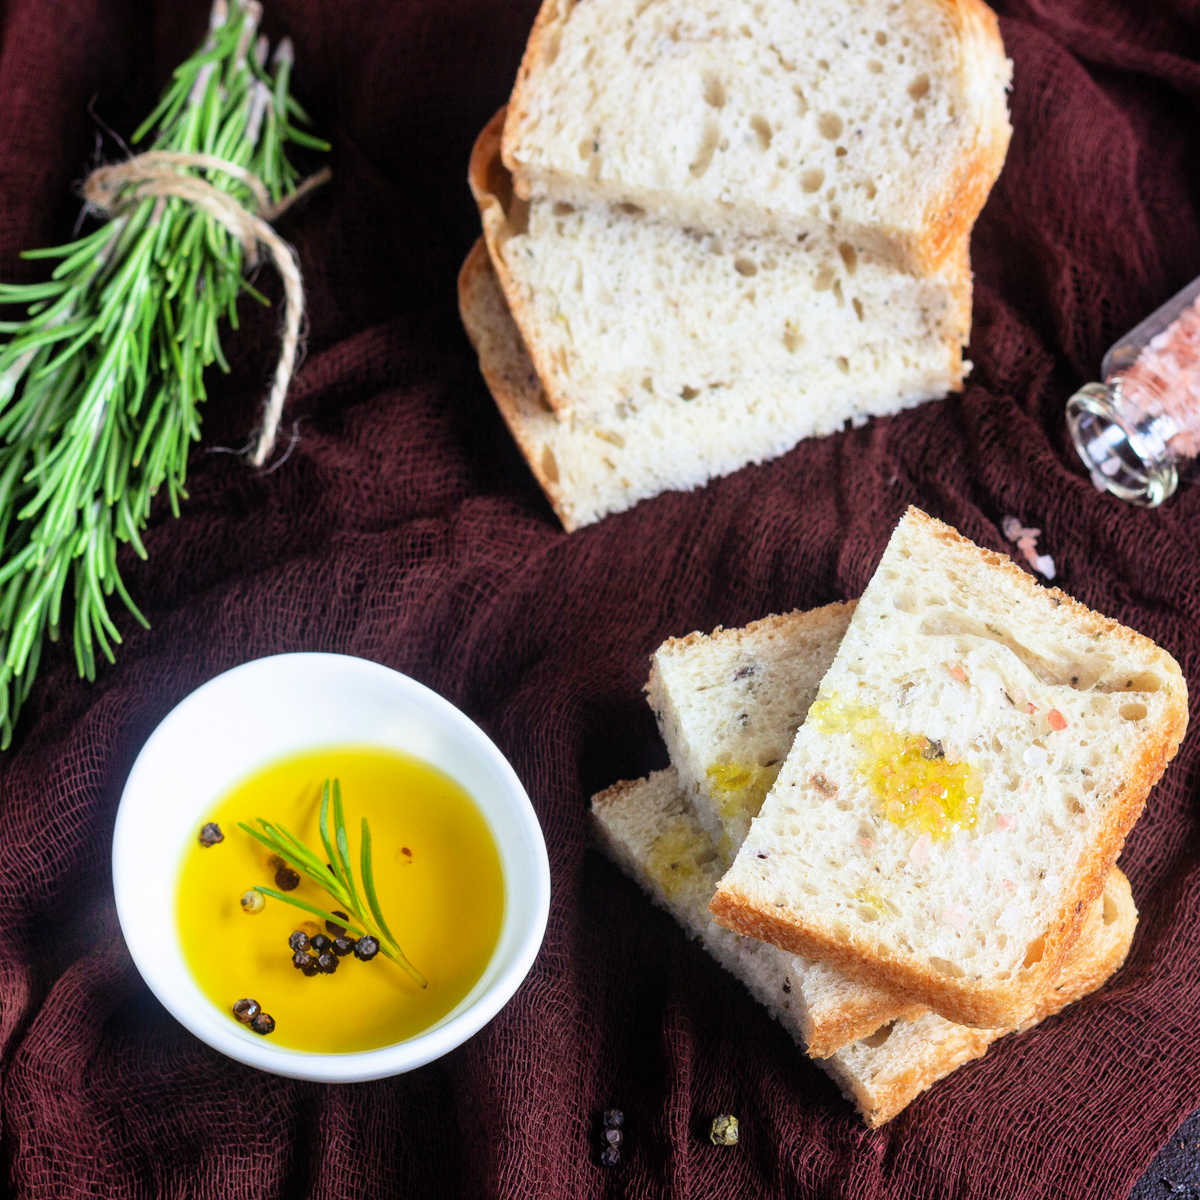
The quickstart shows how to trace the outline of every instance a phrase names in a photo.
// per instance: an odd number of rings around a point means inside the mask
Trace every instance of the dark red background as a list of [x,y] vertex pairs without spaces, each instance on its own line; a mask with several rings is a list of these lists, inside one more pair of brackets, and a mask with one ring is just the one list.
[[[280,470],[261,476],[213,448],[243,443],[274,362],[275,316],[247,310],[243,332],[227,339],[234,375],[214,381],[183,519],[158,514],[148,534],[149,562],[127,561],[127,580],[154,627],[129,632],[118,661],[91,687],[77,681],[67,648],[52,651],[0,773],[0,1155],[11,1192],[25,1196],[554,1196],[1123,1197],[1200,1097],[1200,824],[1196,816],[1197,738],[1192,736],[1154,795],[1122,858],[1143,916],[1129,964],[1106,990],[958,1073],[884,1129],[870,1133],[781,1031],[588,844],[585,799],[598,788],[665,762],[640,692],[650,651],[665,636],[858,594],[903,506],[913,501],[993,548],[1005,513],[1042,527],[1066,590],[1161,641],[1200,683],[1200,489],[1187,489],[1160,511],[1137,511],[1092,491],[1063,430],[1063,403],[1113,338],[1200,271],[1200,4],[1195,0],[1018,0],[998,6],[1015,73],[1012,152],[975,234],[974,372],[964,396],[815,443],[690,495],[667,495],[570,537],[561,533],[494,411],[456,317],[454,275],[477,230],[464,179],[471,138],[508,94],[535,0],[276,0],[266,24],[297,41],[297,89],[334,147],[335,182],[282,224],[304,259],[311,317],[310,347],[289,410],[300,440]],[[294,649],[334,650],[378,659],[435,687],[485,725],[524,779],[546,831],[555,888],[546,943],[528,982],[484,1033],[437,1064],[388,1082],[331,1088],[276,1079],[226,1061],[185,1033],[147,993],[124,950],[114,916],[107,856],[120,787],[142,741],[177,700],[214,673],[254,656]],[[0,49],[0,271],[29,278],[18,249],[63,240],[78,211],[72,192],[96,151],[88,104],[127,134],[204,28],[204,5],[126,0],[6,0]],[[629,1116],[625,1162],[607,1175],[589,1159],[593,1114],[614,1102]],[[720,1110],[741,1116],[742,1145],[717,1151],[701,1135]]]

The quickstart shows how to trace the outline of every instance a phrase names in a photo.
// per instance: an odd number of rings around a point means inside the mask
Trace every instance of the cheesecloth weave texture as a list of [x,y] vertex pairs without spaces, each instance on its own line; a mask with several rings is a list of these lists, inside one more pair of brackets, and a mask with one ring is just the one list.
[[[478,228],[464,178],[472,137],[509,93],[535,0],[272,0],[266,28],[296,39],[298,93],[334,146],[334,182],[282,222],[304,265],[312,332],[282,434],[298,440],[280,469],[260,476],[212,448],[243,443],[277,354],[275,315],[245,306],[243,330],[226,338],[234,373],[214,379],[182,519],[155,518],[146,563],[126,560],[127,580],[153,629],[134,629],[94,687],[76,680],[68,646],[52,648],[0,774],[0,1152],[7,1191],[25,1197],[741,1197],[1117,1197],[1126,1195],[1179,1122],[1200,1104],[1200,877],[1194,736],[1156,790],[1122,857],[1143,917],[1129,963],[1108,988],[947,1079],[890,1125],[872,1133],[744,993],[588,845],[585,799],[605,785],[665,764],[641,691],[649,653],[664,637],[860,594],[903,507],[913,502],[996,549],[1006,513],[1040,527],[1068,592],[1159,640],[1200,681],[1200,489],[1186,487],[1162,511],[1138,511],[1095,493],[1076,462],[1061,419],[1066,396],[1093,373],[1107,344],[1200,270],[1200,4],[1195,0],[1015,0],[998,6],[1015,73],[1012,152],[975,233],[974,371],[965,395],[815,443],[690,495],[667,495],[569,537],[562,535],[489,400],[456,315],[454,275]],[[303,648],[363,655],[416,676],[481,721],[525,781],[546,832],[555,889],[545,947],[525,986],[483,1033],[442,1061],[393,1081],[334,1088],[268,1077],[225,1060],[186,1034],[147,993],[118,937],[109,878],[110,835],[122,783],[143,740],[178,699],[216,672],[254,656]],[[206,3],[159,0],[7,0],[0,49],[0,275],[33,278],[18,250],[63,241],[76,215],[71,190],[94,155],[89,100],[115,129],[133,129],[205,25]],[[623,1165],[606,1174],[591,1161],[594,1113],[613,1103],[628,1114]],[[741,1146],[717,1151],[703,1136],[718,1111],[741,1117]]]

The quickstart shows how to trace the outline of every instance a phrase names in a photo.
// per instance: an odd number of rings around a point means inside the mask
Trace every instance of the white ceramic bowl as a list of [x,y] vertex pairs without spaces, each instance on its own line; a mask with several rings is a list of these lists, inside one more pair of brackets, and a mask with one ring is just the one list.
[[[252,661],[214,678],[182,701],[160,724],[139,754],[124,788],[114,831],[113,868],[117,913],[136,968],[165,1007],[196,1036],[233,1059],[280,1075],[330,1082],[362,1081],[406,1072],[447,1053],[482,1028],[511,997],[531,967],[543,937],[549,905],[549,871],[543,835],[528,797],[508,762],[475,724],[436,693],[398,672],[366,660],[332,654],[293,653]],[[405,1041],[362,1053],[320,1054],[279,1047],[233,1022],[202,994],[184,963],[175,922],[175,888],[184,847],[194,838],[199,819],[235,784],[268,763],[304,750],[346,744],[371,745],[403,751],[427,761],[457,781],[473,797],[488,823],[499,849],[505,888],[505,909],[498,943],[482,976],[461,1002],[432,1028]]]

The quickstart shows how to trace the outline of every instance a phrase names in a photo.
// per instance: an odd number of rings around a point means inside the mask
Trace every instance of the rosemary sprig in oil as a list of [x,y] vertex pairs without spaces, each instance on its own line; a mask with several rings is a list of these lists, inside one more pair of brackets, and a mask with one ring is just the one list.
[[357,885],[351,863],[340,782],[334,779],[325,781],[322,790],[319,820],[320,835],[325,857],[317,855],[283,826],[257,818],[258,829],[239,821],[240,828],[329,895],[348,916],[342,917],[293,895],[256,885],[255,890],[263,895],[286,903],[327,921],[376,938],[383,954],[398,964],[422,989],[427,986],[427,979],[405,955],[384,919],[374,882],[370,829],[366,817],[361,820],[360,872],[361,894]]

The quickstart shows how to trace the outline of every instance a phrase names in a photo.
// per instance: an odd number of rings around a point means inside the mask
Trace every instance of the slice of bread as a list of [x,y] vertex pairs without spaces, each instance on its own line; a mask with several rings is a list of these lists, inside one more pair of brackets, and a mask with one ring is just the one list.
[[640,781],[621,781],[593,798],[591,803],[594,827],[606,852],[662,906],[682,921],[724,967],[740,978],[813,1057],[822,1057],[898,1018],[920,1016],[924,1008],[849,978],[837,970],[719,928],[706,911],[724,866],[713,842],[701,827],[681,788],[675,770],[668,768]]
[[[739,936],[715,924],[706,906],[720,870],[716,848],[690,811],[673,770],[665,770],[640,781],[619,783],[592,799],[593,823],[606,852],[759,1000],[797,1041],[813,1049],[814,1028],[862,1027],[853,1014],[868,994],[829,971],[761,942]],[[929,1085],[983,1052],[1005,1030],[958,1027],[932,1013],[904,1015],[819,1061],[872,1128],[891,1118]],[[1056,983],[1036,1008],[1021,1015],[1024,1028],[1100,986],[1124,961],[1136,924],[1136,913],[1125,877],[1114,869],[1106,883],[1103,899],[1095,903]]]
[[852,602],[832,604],[812,611],[769,616],[739,629],[716,629],[710,636],[697,632],[667,641],[653,654],[646,693],[679,780],[703,826],[728,864],[741,846],[841,643],[855,606]]
[[859,252],[891,253],[897,263],[923,272],[938,269],[966,238],[1001,168],[1010,135],[1005,96],[1011,73],[993,12],[977,0],[821,0],[801,6],[757,0],[608,0],[604,3],[544,0],[531,34],[509,105],[502,150],[522,195],[581,202],[631,202],[683,225],[788,237],[834,228]]
[[978,548],[947,526],[911,508],[898,525],[859,604],[815,702],[742,848],[713,898],[711,909],[721,923],[923,1002],[951,1020],[982,1026],[1013,1026],[1044,995],[1154,784],[1179,745],[1187,723],[1187,688],[1176,661],[1152,642],[1035,581],[1007,558]]
[[[481,240],[467,257],[459,277],[459,303],[464,326],[479,356],[481,371],[507,425],[565,528],[570,531],[666,491],[691,489],[744,466],[774,458],[791,449],[803,437],[833,429],[815,426],[809,409],[784,393],[765,398],[753,411],[729,401],[721,391],[709,391],[689,401],[681,397],[636,409],[617,409],[605,418],[578,416],[563,422],[555,417],[507,307]],[[896,408],[906,407],[943,392],[947,381],[944,347],[931,342],[914,358],[902,347],[890,348],[879,360],[850,364],[838,400],[813,406],[834,422],[836,413],[866,412],[882,395],[891,394]]]
[[[705,234],[654,218],[630,205],[570,205],[551,198],[517,199],[499,153],[503,110],[485,128],[474,146],[469,173],[493,267],[551,405],[559,413],[614,419],[614,414],[706,399],[745,414],[785,404],[797,410],[789,425],[801,436],[822,433],[961,388],[964,372],[963,349],[969,335],[972,291],[966,239],[961,240],[944,273],[911,276],[820,234],[796,240]],[[913,384],[928,377],[933,366],[933,388],[922,394]],[[905,374],[904,365],[916,367],[917,381]]]

